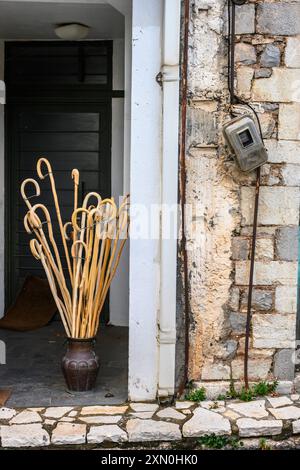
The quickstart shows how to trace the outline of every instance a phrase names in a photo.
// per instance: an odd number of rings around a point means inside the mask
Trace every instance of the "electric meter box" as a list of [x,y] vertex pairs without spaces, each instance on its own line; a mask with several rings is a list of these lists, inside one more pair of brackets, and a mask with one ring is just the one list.
[[267,162],[268,160],[268,155],[254,121],[251,116],[242,116],[229,121],[223,128],[224,137],[236,156],[236,160],[242,171],[247,172],[251,171]]

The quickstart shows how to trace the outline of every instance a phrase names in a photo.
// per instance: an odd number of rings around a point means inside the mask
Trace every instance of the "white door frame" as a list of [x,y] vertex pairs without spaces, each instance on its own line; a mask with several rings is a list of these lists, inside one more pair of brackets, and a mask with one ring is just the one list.
[[[157,237],[153,239],[130,239],[130,270],[129,277],[130,291],[129,314],[129,398],[134,401],[153,400],[158,396],[174,395],[175,379],[176,306],[176,285],[177,239],[164,239],[164,225],[168,224],[168,207],[177,206],[178,176],[178,136],[179,88],[180,0],[133,0],[132,19],[132,72],[131,117],[130,186],[131,202],[132,206],[141,205],[149,210],[152,205],[160,205],[161,211],[151,214],[151,226],[157,227]],[[133,235],[143,221],[142,214],[132,217],[131,227]],[[162,88],[157,84],[156,75],[162,73]]]

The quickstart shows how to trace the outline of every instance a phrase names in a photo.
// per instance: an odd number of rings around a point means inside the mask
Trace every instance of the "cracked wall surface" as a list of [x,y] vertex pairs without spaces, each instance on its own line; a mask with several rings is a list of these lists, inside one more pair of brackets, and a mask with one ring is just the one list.
[[[243,380],[243,358],[254,196],[255,172],[245,174],[239,170],[222,137],[222,127],[229,116],[229,95],[227,85],[227,2],[223,0],[196,0],[191,2],[188,75],[189,92],[187,133],[188,141],[186,158],[187,172],[187,202],[190,206],[187,240],[190,290],[190,346],[189,379],[208,389],[210,394],[219,393],[227,389],[232,378],[239,383]],[[290,388],[294,377],[292,353],[295,344],[296,326],[300,164],[300,3],[293,1],[262,1],[258,0],[237,8],[236,64],[235,77],[236,94],[253,104],[260,118],[265,142],[269,155],[269,161],[262,169],[259,220],[253,300],[253,313],[249,367],[250,381],[256,381],[277,378],[283,387]],[[237,105],[233,111],[238,115],[250,111]]]

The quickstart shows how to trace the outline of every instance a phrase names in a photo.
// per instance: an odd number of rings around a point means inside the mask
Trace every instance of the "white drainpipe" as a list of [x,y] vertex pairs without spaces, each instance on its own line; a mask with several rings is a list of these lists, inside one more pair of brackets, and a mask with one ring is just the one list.
[[[179,126],[179,98],[180,62],[180,36],[181,0],[164,0],[163,36],[163,51],[161,75],[163,90],[162,158],[162,202],[161,225],[162,234],[161,247],[161,281],[159,327],[159,363],[158,396],[165,397],[173,395],[175,390],[175,358],[176,336],[176,290],[177,256],[177,236],[170,239],[164,239],[164,235],[168,232],[170,217],[170,208],[177,208],[178,194],[178,158]],[[177,210],[172,218],[177,228]]]

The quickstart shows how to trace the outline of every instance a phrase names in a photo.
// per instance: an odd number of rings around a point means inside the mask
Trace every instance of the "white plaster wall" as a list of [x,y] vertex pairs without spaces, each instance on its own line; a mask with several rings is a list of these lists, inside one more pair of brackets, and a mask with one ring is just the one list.
[[[112,186],[112,194],[118,204],[119,198],[123,196],[124,153],[124,98],[113,98],[112,103],[112,149],[111,170],[112,178],[111,182]],[[116,276],[115,277],[110,290],[110,323],[117,326],[128,326],[129,322],[129,252],[127,248],[123,253]],[[125,51],[123,39],[116,39],[113,44],[113,90],[124,90],[124,63]]]

